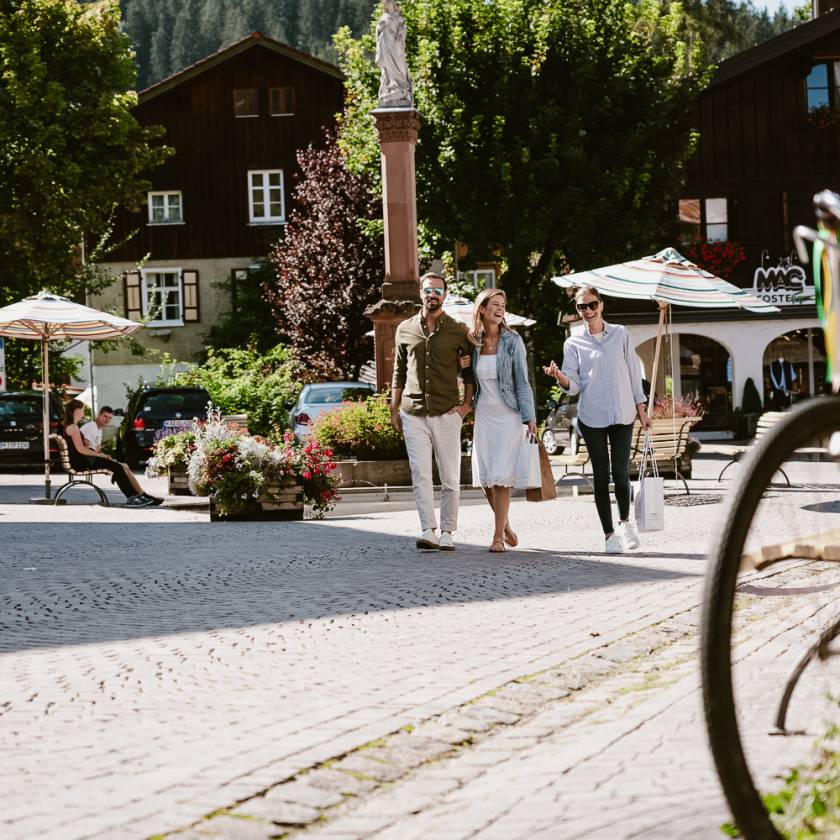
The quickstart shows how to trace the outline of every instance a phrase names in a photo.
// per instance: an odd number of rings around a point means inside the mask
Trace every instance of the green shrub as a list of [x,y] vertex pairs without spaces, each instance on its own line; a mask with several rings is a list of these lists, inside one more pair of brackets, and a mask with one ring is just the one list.
[[364,402],[348,402],[319,416],[314,425],[313,434],[320,444],[333,450],[336,459],[381,460],[403,459],[407,457],[403,437],[393,429],[390,419],[388,394],[375,395]]
[[279,344],[262,355],[255,347],[239,348],[208,349],[208,359],[201,365],[175,376],[174,384],[204,387],[222,414],[247,414],[248,429],[251,434],[267,435],[276,427],[284,428],[287,424],[288,406],[296,400],[307,378],[303,368],[293,351],[284,345]]
[[747,378],[744,385],[742,403],[741,407],[744,414],[760,414],[763,410],[763,405],[761,397],[752,378]]

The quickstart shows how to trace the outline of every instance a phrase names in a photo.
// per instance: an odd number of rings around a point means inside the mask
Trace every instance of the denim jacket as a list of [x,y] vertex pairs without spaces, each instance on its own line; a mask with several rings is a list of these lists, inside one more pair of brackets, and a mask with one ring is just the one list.
[[[498,383],[502,401],[512,409],[519,412],[524,424],[536,419],[533,393],[528,379],[526,350],[522,338],[513,330],[503,329],[500,334],[496,357]],[[475,371],[481,348],[475,347],[472,352],[472,366]],[[475,394],[474,401],[477,406],[480,399],[480,386],[476,377]]]

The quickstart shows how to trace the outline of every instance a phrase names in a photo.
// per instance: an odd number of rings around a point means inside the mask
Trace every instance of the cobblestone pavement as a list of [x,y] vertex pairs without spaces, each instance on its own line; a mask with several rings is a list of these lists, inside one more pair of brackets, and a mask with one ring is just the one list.
[[[266,838],[292,832],[304,837],[714,837],[726,814],[710,767],[701,724],[694,653],[704,554],[722,508],[717,504],[667,508],[668,531],[644,536],[643,550],[620,557],[603,555],[592,498],[567,498],[537,506],[515,501],[511,517],[523,550],[487,554],[489,515],[483,504],[463,507],[458,551],[448,554],[416,551],[414,513],[361,505],[345,506],[326,522],[213,524],[191,511],[108,509],[77,504],[54,508],[25,505],[38,477],[0,476],[0,751],[4,757],[0,836],[14,838],[140,838],[177,831],[172,837]],[[838,495],[819,486],[838,478],[830,465],[803,465],[801,478],[812,482],[800,502],[818,506]],[[760,676],[751,682],[756,698],[779,677],[770,667],[790,641],[781,634],[759,652]],[[752,638],[774,617],[766,598],[755,598]],[[700,494],[720,493],[719,484],[693,482]],[[823,507],[823,521],[834,522],[840,513]]]

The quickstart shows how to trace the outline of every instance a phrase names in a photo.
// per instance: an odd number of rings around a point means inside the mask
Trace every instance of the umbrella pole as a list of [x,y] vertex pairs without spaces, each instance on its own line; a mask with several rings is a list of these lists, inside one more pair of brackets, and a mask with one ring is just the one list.
[[651,383],[648,406],[648,413],[650,414],[653,407],[659,363],[661,352],[662,337],[668,308],[669,304],[658,302],[660,313],[658,329],[651,379]]
[[49,439],[49,414],[50,398],[49,383],[48,360],[48,339],[43,336],[42,341],[43,391],[43,435],[44,457],[45,479],[45,499],[51,500],[50,462]]

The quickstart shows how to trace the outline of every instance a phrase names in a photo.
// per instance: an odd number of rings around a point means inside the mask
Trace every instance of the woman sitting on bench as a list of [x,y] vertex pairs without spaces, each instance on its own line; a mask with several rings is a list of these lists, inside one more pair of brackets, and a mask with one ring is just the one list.
[[84,403],[74,399],[65,406],[65,426],[62,435],[66,441],[70,463],[73,469],[81,471],[92,470],[106,470],[112,472],[112,481],[116,483],[127,499],[126,506],[133,507],[144,507],[162,504],[162,499],[144,493],[141,486],[127,465],[88,447],[83,440],[78,424],[84,415]]

